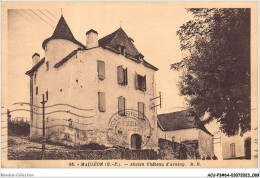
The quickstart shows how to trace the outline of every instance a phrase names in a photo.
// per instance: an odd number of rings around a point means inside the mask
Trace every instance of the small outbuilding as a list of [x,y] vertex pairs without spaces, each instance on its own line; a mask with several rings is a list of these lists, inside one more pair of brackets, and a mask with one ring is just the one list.
[[201,158],[206,158],[207,156],[214,157],[213,135],[207,130],[202,122],[196,122],[195,119],[188,114],[188,110],[183,110],[183,111],[161,114],[158,115],[158,137],[164,139],[174,142],[182,143],[188,146],[191,146],[195,148],[199,154]]

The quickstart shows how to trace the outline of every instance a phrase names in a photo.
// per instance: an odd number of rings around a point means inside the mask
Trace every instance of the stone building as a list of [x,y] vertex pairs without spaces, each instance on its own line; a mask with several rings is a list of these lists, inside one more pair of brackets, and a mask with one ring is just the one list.
[[[31,125],[30,131],[30,135],[32,139],[42,138],[43,134],[42,110],[42,106],[41,102],[43,97],[48,101],[45,104],[45,131],[47,139],[60,142],[71,145],[95,143],[107,146],[117,146],[116,143],[111,144],[108,133],[109,129],[109,123],[113,115],[117,114],[125,120],[127,117],[128,109],[138,112],[138,119],[133,119],[125,124],[121,123],[121,130],[115,130],[116,134],[121,136],[124,141],[123,146],[128,148],[137,149],[157,149],[158,145],[157,128],[157,109],[151,106],[156,105],[155,100],[151,101],[150,99],[156,97],[156,87],[155,74],[158,69],[146,61],[143,56],[135,47],[131,38],[130,39],[121,27],[114,32],[98,40],[98,32],[92,29],[86,32],[86,42],[84,45],[75,39],[63,16],[62,15],[59,21],[52,36],[43,41],[42,46],[45,52],[45,56],[40,59],[40,55],[36,53],[32,56],[32,61],[33,65],[30,71],[26,71],[26,75],[30,76],[30,87],[31,117],[30,121]],[[145,116],[150,127],[144,128],[140,125]],[[144,134],[148,128],[150,135]],[[122,146],[119,140],[118,146]]]
[[201,159],[202,157],[206,158],[209,154],[210,158],[214,156],[213,135],[208,131],[202,123],[198,124],[195,122],[194,118],[188,116],[188,110],[184,110],[184,111],[175,112],[164,114],[162,114],[158,115],[158,137],[164,139],[168,140],[173,142],[182,143],[188,146],[191,146],[196,149]]

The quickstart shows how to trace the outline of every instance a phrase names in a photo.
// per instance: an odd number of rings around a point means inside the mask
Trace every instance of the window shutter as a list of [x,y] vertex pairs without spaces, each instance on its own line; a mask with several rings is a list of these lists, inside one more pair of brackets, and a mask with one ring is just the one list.
[[122,66],[118,66],[117,69],[117,76],[118,84],[124,84],[124,75],[123,66],[121,65]]
[[98,61],[98,68],[97,66],[98,70],[98,77],[100,80],[104,80],[105,78],[105,62],[103,61]]
[[105,112],[106,110],[105,95],[105,93],[103,92],[98,92],[98,107],[100,112]]
[[121,96],[122,97],[118,97],[118,114],[123,116],[124,114],[125,116],[125,98]]
[[48,91],[46,91],[46,98],[48,101]]
[[124,84],[127,85],[128,85],[128,78],[127,73],[127,69],[128,68],[124,69]]
[[144,119],[144,103],[142,102],[138,102],[138,118],[140,119]]
[[139,87],[138,86],[138,76],[136,72],[135,73],[135,86],[137,91]]

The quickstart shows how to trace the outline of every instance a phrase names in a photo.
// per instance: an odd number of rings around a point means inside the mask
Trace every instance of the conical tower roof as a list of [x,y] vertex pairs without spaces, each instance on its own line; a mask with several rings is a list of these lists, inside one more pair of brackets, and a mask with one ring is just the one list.
[[72,33],[63,16],[62,15],[54,31],[53,35],[49,38],[45,39],[42,45],[42,48],[45,49],[45,46],[50,40],[55,39],[63,39],[68,40],[74,43],[79,45],[84,48],[86,47],[81,43],[77,41],[74,37]]

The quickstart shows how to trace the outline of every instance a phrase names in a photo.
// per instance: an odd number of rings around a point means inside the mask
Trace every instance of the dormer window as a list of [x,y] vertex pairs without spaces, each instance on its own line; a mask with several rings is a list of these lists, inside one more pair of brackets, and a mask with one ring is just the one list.
[[135,56],[137,60],[141,61],[139,62],[143,62],[143,60],[144,56],[140,53],[140,54]]
[[121,55],[125,56],[126,52],[126,47],[121,45],[117,45],[117,49],[118,49]]
[[121,47],[121,55],[125,56],[126,51],[126,47],[122,46]]

